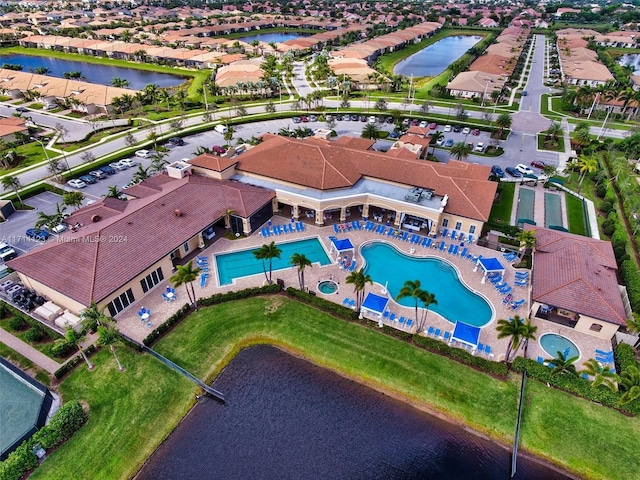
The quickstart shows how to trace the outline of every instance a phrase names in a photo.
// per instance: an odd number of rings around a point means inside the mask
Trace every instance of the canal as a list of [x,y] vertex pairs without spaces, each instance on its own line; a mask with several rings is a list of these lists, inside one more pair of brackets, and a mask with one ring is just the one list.
[[394,67],[393,73],[397,75],[421,77],[430,76],[435,76],[441,73],[452,63],[461,57],[468,49],[472,47],[483,38],[480,36],[448,36],[404,59],[397,63]]

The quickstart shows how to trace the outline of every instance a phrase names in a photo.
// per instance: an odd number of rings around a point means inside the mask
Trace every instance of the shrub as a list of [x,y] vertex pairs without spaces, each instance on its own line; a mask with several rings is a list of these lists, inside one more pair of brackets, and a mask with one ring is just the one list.
[[18,316],[14,316],[16,317],[11,317],[8,321],[8,325],[11,330],[15,331],[19,331],[23,330],[26,326],[26,324],[22,318]]
[[[84,363],[84,360],[81,355],[77,355],[66,362],[55,372],[54,371],[54,376],[58,379],[62,378],[67,373],[80,363]],[[88,358],[95,350],[95,346],[91,345],[84,350],[84,351]]]
[[595,189],[596,194],[599,198],[603,198],[605,197],[607,188],[605,184],[600,184],[596,187],[596,191]]
[[42,330],[36,327],[32,327],[26,332],[25,337],[26,340],[31,343],[35,343],[40,342],[43,338],[43,334]]
[[18,480],[28,471],[37,467],[38,465],[38,460],[35,454],[32,452],[30,442],[26,441],[10,454],[6,460],[0,463],[0,480]]
[[612,203],[608,201],[603,201],[600,207],[600,209],[603,213],[607,214],[613,209],[613,205]]
[[640,311],[640,273],[636,264],[632,260],[628,259],[623,261],[621,267],[621,276],[626,287],[631,305],[634,311]]
[[617,370],[620,374],[630,367],[638,367],[638,363],[636,359],[634,350],[632,346],[624,343],[621,343],[614,348],[614,354],[616,365]]

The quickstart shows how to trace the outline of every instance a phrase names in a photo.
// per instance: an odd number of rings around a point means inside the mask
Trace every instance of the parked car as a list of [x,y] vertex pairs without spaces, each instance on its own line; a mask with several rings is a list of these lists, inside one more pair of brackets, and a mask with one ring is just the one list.
[[115,170],[121,171],[124,170],[128,169],[128,166],[120,162],[113,162],[108,165]]
[[444,130],[442,131],[447,132],[451,132],[452,130],[452,126],[450,125],[445,125]]
[[391,132],[390,133],[387,138],[392,139],[396,139],[400,137],[400,132],[399,132],[396,130],[395,130]]
[[420,121],[416,119],[412,119],[411,121],[411,125],[414,126],[419,126]]
[[28,109],[24,107],[18,107],[17,106],[16,111],[21,113],[28,112]]
[[436,130],[437,128],[437,123],[432,123],[430,124],[429,125],[429,129],[432,130]]
[[505,170],[507,174],[508,174],[513,177],[520,178],[518,177],[522,177],[522,175],[516,168],[512,167],[507,167]]
[[363,115],[360,115],[359,119],[361,123],[362,122],[367,122],[367,116]]
[[89,174],[90,175],[98,179],[106,178],[107,174],[101,170],[93,170],[95,171],[90,171]]
[[103,166],[98,168],[98,170],[108,175],[112,175],[116,173],[116,171],[113,167],[106,165],[108,166]]
[[404,120],[403,118],[402,125],[405,126],[409,126],[410,122],[410,120],[406,118]]
[[185,142],[184,141],[181,137],[173,137],[169,139],[168,142],[169,143],[176,146],[183,146]]
[[377,119],[376,118],[375,116],[369,116],[368,121],[370,123],[375,124]]
[[3,261],[7,261],[12,259],[16,257],[17,253],[12,246],[6,243],[0,242],[0,260]]
[[498,165],[494,165],[493,167],[492,165],[491,171],[492,175],[494,175],[500,178],[504,178],[505,174],[503,168]]
[[128,167],[134,167],[138,165],[138,162],[134,159],[124,159],[119,162],[120,163],[127,166]]
[[292,120],[292,122],[296,124],[301,123],[301,118],[299,117],[293,117]]
[[546,163],[542,161],[540,161],[535,160],[531,162],[531,166],[536,168],[543,169],[546,167]]
[[460,125],[456,125],[453,127],[453,131],[457,133],[461,132],[462,128]]
[[436,140],[436,145],[441,146],[444,144],[445,140],[443,137],[441,137]]
[[300,119],[302,123],[308,123],[309,120],[308,117],[304,116],[301,116]]
[[390,124],[394,123],[394,121],[393,117],[389,116],[385,119],[386,123]]
[[[60,223],[52,228],[51,231],[53,233],[59,234],[67,230],[67,225],[63,223]],[[45,226],[43,227],[48,233],[49,231],[49,227]]]
[[87,185],[85,182],[79,179],[72,179],[67,182],[67,184],[71,187],[81,189],[79,188],[83,188],[87,186]]
[[525,89],[522,93],[522,96],[527,96],[528,94],[528,93]]
[[317,116],[315,115],[311,115],[308,117],[310,122],[316,122],[317,120]]
[[467,135],[471,132],[471,129],[468,127],[464,127],[462,130],[462,134]]
[[353,121],[358,121],[359,118],[358,115],[352,114],[350,118],[352,122]]
[[478,129],[473,129],[471,133],[472,135],[477,136],[480,134],[480,130]]
[[47,231],[35,228],[29,228],[25,233],[27,237],[37,240],[42,241],[46,241],[50,236],[50,235]]
[[515,168],[521,173],[524,175],[528,174],[533,175],[534,173],[532,169],[528,166],[524,164],[518,164]]
[[425,121],[421,121],[419,125],[422,128],[427,128],[428,124],[429,123]]
[[152,152],[148,150],[146,150],[142,149],[144,150],[139,150],[135,152],[135,156],[143,158],[149,158],[152,156]]
[[[336,120],[338,121],[342,121],[343,120],[343,116],[341,114],[337,114],[336,116]],[[348,118],[347,119],[348,121]]]
[[218,145],[214,145],[211,150],[212,150],[212,152],[218,155],[222,155],[222,154],[226,153],[226,149],[223,147]]
[[91,175],[83,175],[79,177],[80,180],[86,184],[93,184],[97,182],[97,178]]
[[478,142],[474,149],[475,152],[480,152],[480,153],[484,152],[485,147],[484,146],[483,142]]
[[454,140],[450,138],[446,140],[444,144],[445,147],[452,147],[454,144]]

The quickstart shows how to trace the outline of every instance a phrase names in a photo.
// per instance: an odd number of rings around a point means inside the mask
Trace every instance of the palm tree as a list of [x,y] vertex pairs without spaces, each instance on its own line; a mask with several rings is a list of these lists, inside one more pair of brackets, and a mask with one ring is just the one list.
[[508,320],[502,319],[498,320],[496,329],[498,333],[497,339],[509,338],[509,341],[505,358],[505,363],[509,363],[512,353],[515,353],[520,347],[524,330],[520,316],[516,315]]
[[520,335],[521,343],[523,347],[524,353],[524,357],[527,357],[528,344],[530,340],[536,340],[535,334],[538,327],[531,324],[531,320],[527,317],[522,324]]
[[109,186],[107,194],[103,195],[107,198],[111,198],[120,199],[122,196],[122,191],[117,187],[119,186],[113,185],[115,186]]
[[139,183],[148,178],[149,178],[150,174],[150,167],[144,168],[140,163],[137,170],[134,174],[132,180],[135,183]]
[[107,326],[101,325],[98,328],[98,333],[99,337],[97,343],[102,346],[108,346],[110,350],[113,354],[116,360],[119,370],[123,372],[124,368],[121,364],[115,350],[115,345],[121,342],[121,338],[119,332],[115,328],[115,326],[111,325]]
[[496,124],[500,129],[500,138],[503,138],[503,133],[505,129],[509,129],[511,127],[512,123],[512,119],[510,114],[506,113],[501,113],[496,120]]
[[580,356],[575,356],[568,358],[564,352],[558,351],[556,357],[552,359],[548,359],[547,362],[553,364],[552,375],[569,375],[573,376],[578,377],[578,372],[576,368],[575,363]]
[[121,78],[117,77],[113,77],[111,81],[111,85],[114,87],[123,88],[125,88],[130,85],[130,82],[126,79]]
[[618,392],[618,383],[617,385],[618,376],[611,371],[611,367],[609,365],[601,366],[599,362],[596,359],[592,358],[584,363],[584,369],[581,373],[594,377],[592,384],[593,389],[601,385],[605,385],[609,389],[614,392]]
[[[186,265],[178,265],[176,268],[177,272],[170,278],[170,282],[172,282],[176,288],[184,284],[188,295],[189,300],[193,305],[195,310],[197,310],[197,299],[193,285],[193,283],[198,276],[201,270],[197,267],[193,268],[193,261],[189,261]],[[192,290],[188,290],[190,286]]]
[[466,160],[471,152],[471,148],[468,144],[463,141],[455,143],[450,150],[450,154],[454,156],[457,160],[462,161]]
[[520,243],[519,261],[521,261],[524,255],[528,249],[533,249],[536,243],[536,239],[535,234],[533,230],[524,230],[518,233],[517,237]]
[[411,281],[407,279],[397,295],[395,299],[398,303],[402,299],[407,297],[411,297],[414,299],[415,315],[416,321],[419,318],[418,313],[418,307],[419,303],[426,292],[426,291],[421,288],[421,284],[420,280]]
[[83,193],[78,191],[73,191],[69,192],[65,192],[62,198],[62,202],[64,205],[71,206],[75,207],[76,210],[80,208],[85,197]]
[[106,324],[110,322],[112,318],[104,314],[105,307],[99,309],[95,301],[92,301],[89,307],[85,309],[81,312],[81,317],[83,321],[83,329],[94,332],[97,328],[97,326]]
[[628,366],[620,375],[620,384],[624,392],[619,401],[621,405],[629,403],[640,397],[640,372],[636,366]]
[[556,144],[560,135],[562,135],[564,132],[560,123],[556,122],[552,122],[548,129],[544,132],[548,138],[550,138],[553,144]]
[[380,131],[374,123],[367,123],[363,129],[361,136],[363,138],[371,139],[375,140],[379,138],[380,134]]
[[54,343],[60,348],[70,347],[78,349],[87,365],[89,370],[92,370],[95,366],[91,363],[81,347],[81,343],[85,337],[80,333],[71,328],[68,328],[65,333],[64,337],[56,340]]
[[6,192],[8,190],[13,190],[17,197],[21,205],[23,203],[19,193],[19,190],[22,186],[20,181],[18,177],[9,175],[1,178],[0,182]]
[[294,253],[291,258],[291,264],[298,267],[298,275],[300,287],[301,290],[304,290],[305,286],[304,275],[304,270],[307,266],[312,267],[311,259],[309,259],[303,254]]
[[[267,282],[270,284],[272,283],[272,261],[274,257],[279,259],[282,252],[282,250],[276,246],[274,240],[269,244],[263,244],[261,248],[252,252],[257,260],[262,260],[263,268]],[[268,276],[265,264],[265,260],[269,260],[269,265]]]
[[37,217],[34,227],[38,229],[45,227],[50,230],[54,227],[59,223],[56,216],[47,214],[39,210]]
[[592,173],[596,171],[599,163],[598,159],[595,156],[592,155],[588,156],[580,156],[577,163],[580,175],[579,187],[581,185],[587,173]]
[[364,298],[366,283],[373,284],[373,282],[370,275],[364,273],[364,268],[359,269],[361,270],[354,271],[349,274],[345,279],[346,283],[354,285],[354,292],[356,295],[356,311],[359,312]]

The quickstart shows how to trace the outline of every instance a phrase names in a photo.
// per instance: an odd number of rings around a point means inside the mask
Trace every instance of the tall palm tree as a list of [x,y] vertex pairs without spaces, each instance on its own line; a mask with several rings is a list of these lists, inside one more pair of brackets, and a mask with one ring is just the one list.
[[122,192],[117,185],[109,186],[107,194],[104,194],[105,198],[111,198],[120,199],[122,195]]
[[370,275],[364,273],[364,268],[359,269],[359,270],[351,272],[345,279],[346,283],[354,285],[354,292],[356,295],[356,310],[359,314],[364,297],[365,292],[366,284],[374,284],[370,276]]
[[19,190],[22,186],[20,181],[18,177],[9,175],[1,178],[0,182],[4,189],[5,190],[13,190],[17,197],[21,205],[23,203],[20,195]]
[[462,161],[466,160],[471,152],[471,147],[465,142],[461,141],[456,143],[452,146],[450,150],[450,154],[454,156],[457,160]]
[[412,297],[414,301],[415,313],[415,317],[417,321],[419,319],[418,312],[418,306],[424,295],[427,292],[421,288],[421,281],[417,279],[413,281],[409,280],[405,281],[403,286],[400,290],[395,299],[398,303],[402,299],[408,297]]
[[528,344],[530,340],[536,340],[535,334],[538,327],[531,324],[531,320],[528,318],[523,321],[520,334],[521,344],[523,346],[524,354],[525,359],[527,355]]
[[575,356],[567,358],[564,352],[558,351],[556,357],[552,359],[548,359],[547,362],[553,364],[552,375],[569,375],[573,376],[578,377],[578,373],[575,364],[579,356]]
[[554,144],[558,141],[558,139],[564,132],[560,123],[556,122],[552,122],[548,129],[543,133],[545,133],[547,137],[549,137]]
[[434,154],[436,145],[439,140],[444,139],[445,135],[442,131],[437,131],[432,135],[430,137],[430,144],[432,148],[432,154]]
[[77,348],[80,352],[83,358],[87,365],[89,370],[91,370],[95,367],[89,360],[82,348],[80,343],[85,339],[84,335],[78,332],[71,328],[68,328],[65,332],[64,338],[57,339],[54,343],[59,347],[66,347]]
[[585,368],[581,372],[593,377],[592,387],[596,388],[600,385],[604,385],[612,391],[614,392],[618,391],[618,383],[617,385],[618,376],[611,371],[611,367],[609,365],[601,366],[599,362],[596,359],[592,358],[583,363]]
[[312,267],[312,263],[310,259],[307,258],[304,254],[294,253],[291,258],[291,264],[298,267],[297,270],[300,287],[301,291],[305,289],[304,271],[306,267]]
[[98,328],[98,333],[99,337],[97,343],[102,346],[108,346],[110,351],[112,352],[114,356],[120,371],[123,371],[124,369],[116,353],[115,348],[116,345],[121,342],[121,338],[119,333],[113,325],[105,326],[101,324]]
[[536,239],[535,234],[533,230],[524,230],[518,233],[517,237],[520,243],[519,261],[521,261],[524,255],[528,249],[533,249],[536,243]]
[[109,323],[112,319],[104,313],[105,307],[99,309],[95,301],[92,301],[89,307],[85,309],[81,312],[81,317],[83,321],[83,328],[87,331],[95,331],[99,325],[104,325]]
[[512,354],[514,354],[520,347],[522,339],[522,335],[524,331],[523,325],[520,316],[516,315],[508,320],[502,319],[498,320],[496,329],[498,333],[497,339],[509,338],[509,341],[505,358],[505,363],[509,363]]
[[[282,252],[282,250],[276,246],[274,240],[269,244],[263,244],[260,249],[253,251],[255,258],[259,260],[262,260],[263,268],[267,282],[272,285],[272,261],[274,257],[279,259]],[[265,263],[267,259],[269,262],[269,266],[268,275]]]
[[596,171],[598,167],[599,162],[597,158],[592,155],[587,156],[580,156],[577,163],[580,176],[579,187],[581,185],[587,173],[592,173]]
[[178,265],[176,268],[176,273],[170,278],[170,282],[172,282],[176,288],[184,284],[190,301],[194,307],[195,311],[198,308],[197,299],[193,285],[193,283],[200,273],[201,269],[193,266],[193,261],[189,261],[186,265]]
[[362,131],[361,137],[363,138],[377,140],[380,136],[380,131],[374,123],[367,123],[364,127]]
[[640,372],[636,366],[629,366],[620,375],[620,385],[624,392],[619,401],[621,405],[629,403],[639,398],[640,398]]
[[63,193],[62,202],[64,205],[71,206],[75,207],[76,210],[80,208],[85,197],[83,193],[78,191],[72,191]]

